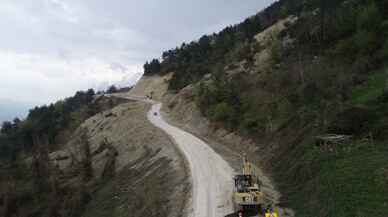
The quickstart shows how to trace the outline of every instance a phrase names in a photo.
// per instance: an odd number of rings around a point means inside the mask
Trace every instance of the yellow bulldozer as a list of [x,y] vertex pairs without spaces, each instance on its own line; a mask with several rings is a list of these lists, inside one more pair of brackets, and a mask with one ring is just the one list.
[[262,205],[264,205],[264,195],[261,191],[260,186],[260,181],[258,177],[257,168],[252,164],[248,161],[246,155],[243,155],[242,174],[237,174],[234,178],[235,184],[235,188],[233,196],[234,205],[236,210],[243,213],[249,213],[249,216],[253,216],[257,214],[262,214]]

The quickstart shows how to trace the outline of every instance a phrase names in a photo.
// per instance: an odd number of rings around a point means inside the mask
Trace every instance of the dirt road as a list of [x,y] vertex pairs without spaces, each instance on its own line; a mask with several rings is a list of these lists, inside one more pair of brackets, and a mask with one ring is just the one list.
[[192,210],[189,216],[192,217],[222,217],[232,212],[233,212],[232,194],[233,184],[233,170],[225,160],[212,149],[203,141],[189,133],[182,130],[167,123],[160,114],[161,104],[154,104],[148,114],[149,121],[156,126],[164,131],[173,138],[186,158],[190,167],[193,187],[192,200]]

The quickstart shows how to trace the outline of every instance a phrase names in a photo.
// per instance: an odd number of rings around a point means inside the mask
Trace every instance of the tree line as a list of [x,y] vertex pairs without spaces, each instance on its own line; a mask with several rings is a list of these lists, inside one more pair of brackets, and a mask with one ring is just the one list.
[[46,135],[48,144],[55,144],[55,140],[61,131],[67,128],[75,129],[85,118],[97,113],[97,108],[91,105],[95,95],[93,88],[86,91],[79,91],[73,96],[49,105],[38,106],[30,110],[26,119],[22,120],[16,118],[12,121],[6,121],[2,123],[0,134],[0,159],[14,160],[21,151],[31,151],[33,145],[34,137]]

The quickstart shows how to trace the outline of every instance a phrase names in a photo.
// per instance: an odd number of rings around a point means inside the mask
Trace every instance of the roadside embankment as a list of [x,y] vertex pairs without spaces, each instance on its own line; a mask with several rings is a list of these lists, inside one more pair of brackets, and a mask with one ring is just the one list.
[[[98,114],[85,121],[72,139],[63,150],[52,154],[53,158],[62,159],[57,161],[59,167],[65,173],[71,174],[74,169],[75,162],[83,162],[82,146],[79,141],[82,131],[86,131],[91,155],[90,160],[92,168],[93,176],[89,189],[90,201],[86,206],[83,216],[106,217],[131,216],[183,216],[186,209],[187,200],[190,196],[190,185],[184,160],[168,136],[150,123],[147,119],[146,115],[151,106],[145,102],[130,101],[114,108]],[[78,177],[74,177],[65,184],[77,185]]]

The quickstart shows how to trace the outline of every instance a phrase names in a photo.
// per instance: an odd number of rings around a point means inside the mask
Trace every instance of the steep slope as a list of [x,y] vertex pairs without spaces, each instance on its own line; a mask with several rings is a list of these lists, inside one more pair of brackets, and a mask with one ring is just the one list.
[[[128,212],[135,216],[181,216],[184,211],[185,201],[189,193],[184,161],[177,150],[166,135],[152,126],[146,119],[146,113],[151,107],[143,102],[131,102],[119,106],[110,111],[98,115],[85,122],[82,127],[88,129],[92,153],[102,152],[93,156],[92,163],[95,176],[104,178],[105,173],[117,173],[112,177],[100,189],[96,191],[90,203],[86,206],[84,216],[128,216]],[[114,158],[114,164],[110,165],[112,157],[107,150],[100,148],[105,139],[118,154]]]
[[[136,93],[132,92],[125,94],[121,94],[121,97],[145,99],[141,94],[146,92],[145,90],[159,93],[163,100],[162,114],[159,111],[159,106],[155,106],[153,111],[148,115],[151,115],[151,121],[154,122],[163,129],[172,134],[173,138],[177,141],[185,153],[188,159],[194,161],[191,170],[194,171],[194,180],[200,180],[201,184],[204,184],[200,177],[206,174],[207,169],[220,165],[209,161],[206,156],[213,155],[214,151],[224,159],[238,172],[241,168],[242,153],[254,153],[257,149],[253,142],[248,139],[243,138],[234,133],[226,131],[222,129],[215,130],[210,123],[200,112],[194,101],[194,89],[190,86],[186,87],[177,94],[173,94],[167,91],[159,82],[164,80],[165,84],[169,81],[170,76],[155,76],[143,77],[140,81],[142,85],[137,87]],[[205,191],[212,196],[217,195],[219,190],[223,189],[224,192],[222,197],[205,197],[204,192],[194,186],[194,192],[198,191],[200,196],[194,197],[200,201],[202,205],[193,209],[198,210],[198,214],[204,211],[206,206],[214,205],[216,202],[221,215],[214,216],[220,216],[227,214],[231,210],[230,206],[232,205],[228,198],[231,199],[231,192],[234,186],[230,183],[222,185],[225,187],[212,187],[200,186],[204,189],[214,189]],[[260,180],[263,184],[262,188],[266,196],[267,203],[275,205],[279,204],[280,200],[280,194],[276,189],[270,177],[261,169],[260,158],[252,154],[248,157],[254,161],[260,170]],[[218,182],[223,182],[227,183],[231,179],[224,175],[216,173],[206,175],[206,184],[210,186],[215,183],[210,182],[209,178],[214,177],[218,177]],[[293,210],[282,207],[278,207],[282,216],[293,216]],[[181,130],[166,123],[161,123],[161,114],[168,122],[168,123],[181,128],[201,139],[193,138],[190,134],[183,132],[178,132]],[[228,172],[222,165],[220,169],[215,169],[212,171]],[[158,115],[156,116],[152,115],[155,111]],[[210,217],[215,214],[209,214]],[[209,204],[205,203],[209,200]],[[208,157],[210,159],[215,157]],[[196,203],[194,201],[194,208]]]
[[[168,84],[169,90],[163,99],[166,111],[174,121],[204,137],[215,136],[215,140],[233,150],[247,150],[255,160],[272,179],[282,194],[278,200],[282,205],[293,208],[298,216],[320,216],[348,217],[369,215],[384,216],[388,213],[388,178],[387,173],[388,151],[387,74],[386,59],[388,55],[387,39],[388,1],[339,0],[335,1],[306,1],[282,0],[240,24],[228,27],[216,34],[201,37],[200,39],[163,53],[158,71],[151,71],[148,75],[162,75],[170,72],[174,73]],[[338,141],[331,138],[343,138]]]
[[138,96],[143,97],[148,96],[157,101],[161,101],[163,94],[167,91],[168,87],[168,82],[171,78],[172,74],[171,73],[169,74],[164,76],[160,76],[156,75],[152,77],[145,77],[143,76],[139,81],[127,95],[129,94],[132,98]]
[[126,216],[179,216],[186,215],[186,205],[191,193],[188,172],[185,161],[178,150],[168,136],[149,122],[146,115],[151,106],[146,103],[119,99],[127,102],[97,114],[86,120],[71,137],[69,142],[58,150],[50,153],[43,143],[38,145],[36,152],[32,157],[13,165],[8,169],[1,167],[0,186],[0,215],[6,217],[10,217],[16,214],[21,217],[34,216],[73,216],[113,217]]

